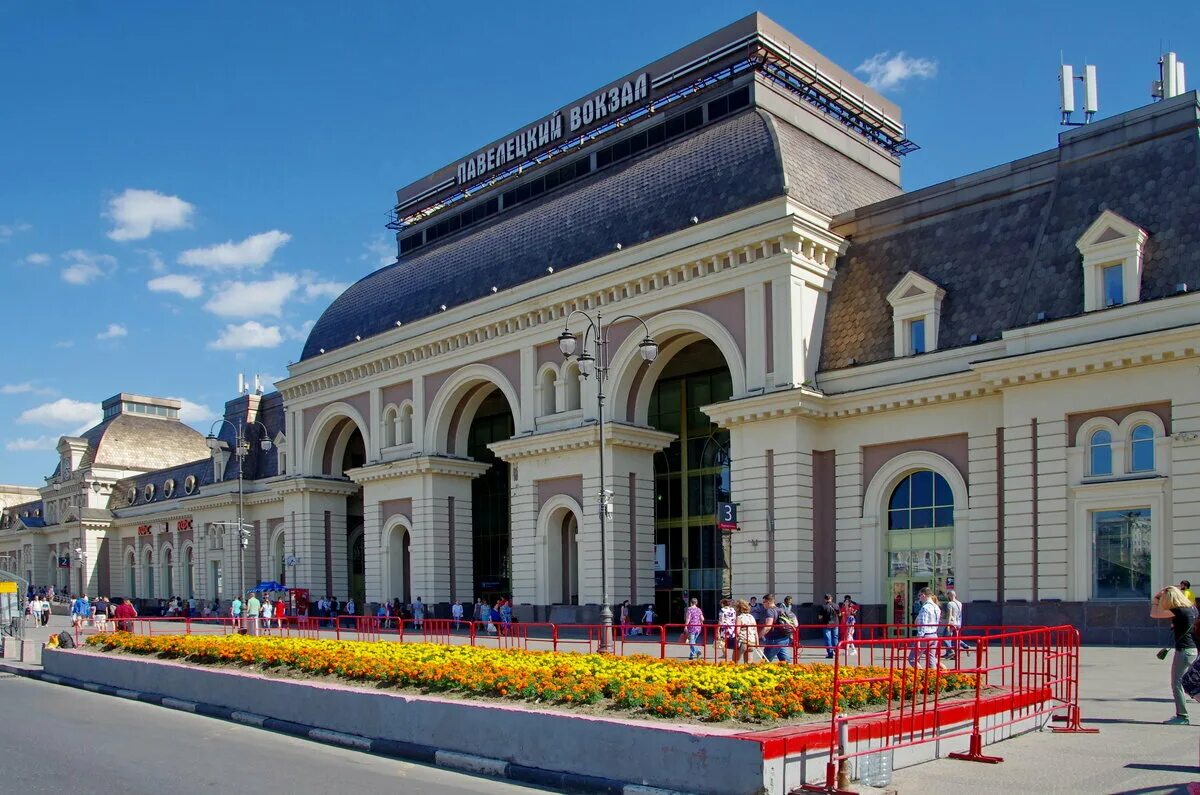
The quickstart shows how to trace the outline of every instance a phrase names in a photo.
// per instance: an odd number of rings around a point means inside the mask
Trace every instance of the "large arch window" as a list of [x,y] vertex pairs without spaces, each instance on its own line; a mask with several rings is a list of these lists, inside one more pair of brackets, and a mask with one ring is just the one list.
[[950,527],[954,524],[954,501],[952,491],[945,478],[932,470],[920,470],[905,477],[894,489],[889,500],[888,529],[892,531],[927,529]]
[[1108,430],[1102,429],[1092,433],[1089,440],[1088,460],[1089,464],[1089,475],[1094,476],[1112,475],[1113,469],[1112,436]]
[[1155,470],[1155,437],[1154,430],[1149,424],[1140,424],[1134,428],[1130,436],[1130,472],[1146,472]]

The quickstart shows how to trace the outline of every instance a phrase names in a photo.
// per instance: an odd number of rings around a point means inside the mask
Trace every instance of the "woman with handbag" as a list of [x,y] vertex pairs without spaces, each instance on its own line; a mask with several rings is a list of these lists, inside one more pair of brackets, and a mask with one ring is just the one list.
[[1179,588],[1169,585],[1154,595],[1149,617],[1170,620],[1174,639],[1174,654],[1171,671],[1171,681],[1176,713],[1174,717],[1163,722],[1172,725],[1186,725],[1190,723],[1183,683],[1183,678],[1197,658],[1197,646],[1193,631],[1197,618],[1197,611]]

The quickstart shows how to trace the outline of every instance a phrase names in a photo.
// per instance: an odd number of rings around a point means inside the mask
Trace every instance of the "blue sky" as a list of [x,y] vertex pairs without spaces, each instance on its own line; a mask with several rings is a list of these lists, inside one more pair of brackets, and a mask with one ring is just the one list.
[[1200,28],[1200,4],[1176,4],[1168,18],[1144,4],[866,4],[775,2],[606,3],[208,3],[104,2],[20,3],[0,1],[0,278],[4,338],[0,348],[0,482],[37,485],[52,470],[57,436],[79,431],[99,414],[98,401],[121,390],[184,398],[186,419],[203,429],[235,390],[237,372],[280,378],[299,353],[307,327],[342,288],[392,258],[395,243],[384,227],[397,188],[615,78],[752,11],[761,10],[838,63],[884,83],[883,92],[902,106],[910,137],[923,147],[904,162],[905,188],[920,187],[1052,147],[1058,132],[1056,72],[1061,50],[1069,63],[1098,65],[1102,118],[1146,103],[1160,47],[1175,48],[1200,79],[1200,45],[1171,34]]

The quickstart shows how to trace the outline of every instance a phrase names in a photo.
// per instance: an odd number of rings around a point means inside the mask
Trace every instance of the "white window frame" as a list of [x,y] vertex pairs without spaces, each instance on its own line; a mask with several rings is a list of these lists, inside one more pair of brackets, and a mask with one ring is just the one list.
[[1149,509],[1151,514],[1151,583],[1174,582],[1165,540],[1171,536],[1170,520],[1165,511],[1166,497],[1170,481],[1165,476],[1125,480],[1088,483],[1070,487],[1071,512],[1074,522],[1074,527],[1068,538],[1067,559],[1069,563],[1068,601],[1091,601],[1094,575],[1094,551],[1092,535],[1093,513],[1137,509]]
[[1103,272],[1105,268],[1116,265],[1122,266],[1123,293],[1122,305],[1139,302],[1143,262],[1144,245],[1148,237],[1148,233],[1124,217],[1105,209],[1076,242],[1076,246],[1082,257],[1082,266],[1084,270],[1084,310],[1088,312],[1108,308],[1105,302]]
[[930,280],[913,271],[908,271],[888,295],[887,300],[893,310],[894,340],[894,356],[898,358],[914,355],[911,344],[910,323],[915,320],[924,320],[925,347],[924,354],[938,350],[938,334],[942,301],[946,291]]

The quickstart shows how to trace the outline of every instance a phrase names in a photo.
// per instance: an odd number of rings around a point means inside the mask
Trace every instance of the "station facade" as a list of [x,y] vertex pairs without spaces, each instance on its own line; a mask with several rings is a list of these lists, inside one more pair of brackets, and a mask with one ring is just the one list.
[[[173,460],[103,466],[103,430],[60,444],[63,461],[37,499],[10,507],[0,529],[0,554],[15,554],[35,581],[73,569],[91,594],[224,598],[264,578],[370,604],[394,598],[436,605],[509,595],[523,620],[593,621],[605,589],[614,602],[655,603],[664,619],[679,620],[686,596],[697,596],[710,617],[722,595],[790,594],[800,605],[832,592],[853,594],[870,620],[906,622],[919,588],[956,589],[971,623],[1076,623],[1091,642],[1149,641],[1145,600],[1162,585],[1200,573],[1200,245],[1200,129],[1194,92],[1063,133],[1055,149],[914,192],[900,190],[900,161],[910,150],[898,108],[761,15],[753,15],[590,94],[398,191],[395,218],[399,259],[348,288],[321,316],[279,392],[231,400],[216,446],[181,433]],[[600,480],[598,375],[559,352],[561,333],[584,334],[583,314],[606,318],[605,483]],[[229,533],[240,477],[250,541],[244,549]],[[612,492],[603,570],[598,494]],[[147,447],[178,418],[145,417]],[[153,399],[118,399],[110,424]],[[718,527],[717,505],[736,505],[736,529]],[[647,365],[639,348],[649,335],[659,355]],[[245,428],[248,445],[239,459],[233,427]]]

